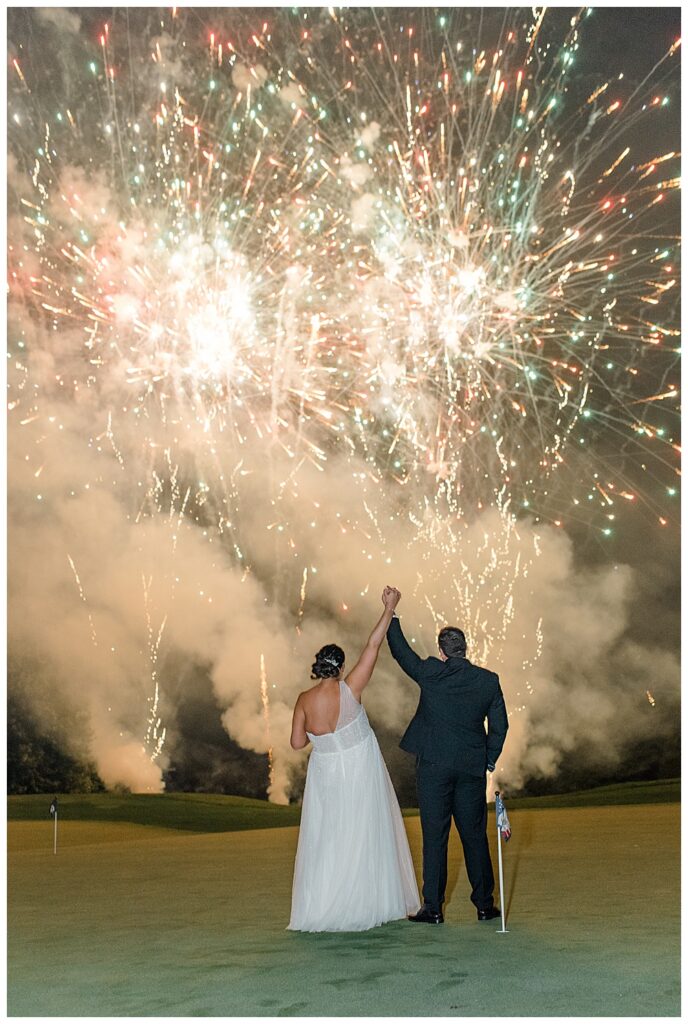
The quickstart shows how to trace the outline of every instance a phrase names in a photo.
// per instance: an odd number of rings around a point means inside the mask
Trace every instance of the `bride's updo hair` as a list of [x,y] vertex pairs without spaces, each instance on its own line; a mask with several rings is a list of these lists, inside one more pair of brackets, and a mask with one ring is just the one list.
[[330,644],[323,647],[316,653],[314,662],[312,668],[311,679],[337,678],[344,663],[345,657],[344,651],[337,644]]

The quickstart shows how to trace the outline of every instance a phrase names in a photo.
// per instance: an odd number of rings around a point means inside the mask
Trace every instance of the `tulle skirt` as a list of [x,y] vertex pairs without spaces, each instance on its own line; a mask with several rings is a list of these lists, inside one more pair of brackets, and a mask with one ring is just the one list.
[[312,751],[308,767],[295,867],[289,929],[303,931],[362,931],[405,916],[418,910],[420,902],[409,846],[398,802],[375,735],[366,723],[366,735],[354,746],[329,752]]

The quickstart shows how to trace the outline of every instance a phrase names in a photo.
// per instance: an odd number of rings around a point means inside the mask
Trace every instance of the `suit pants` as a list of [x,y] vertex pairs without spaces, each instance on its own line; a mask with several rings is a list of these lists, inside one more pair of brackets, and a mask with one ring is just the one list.
[[425,905],[434,910],[440,910],[444,901],[447,878],[447,855],[449,832],[453,817],[462,844],[467,874],[472,889],[471,900],[478,909],[488,909],[493,906],[494,877],[486,832],[487,820],[486,786],[484,778],[476,778],[417,757],[416,780],[423,839],[423,898]]

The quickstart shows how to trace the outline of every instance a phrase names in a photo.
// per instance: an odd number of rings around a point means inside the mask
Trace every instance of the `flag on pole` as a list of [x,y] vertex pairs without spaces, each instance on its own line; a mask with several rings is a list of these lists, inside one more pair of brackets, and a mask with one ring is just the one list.
[[505,842],[511,837],[511,828],[504,803],[498,791],[495,794],[496,807],[497,825],[500,833]]
[[49,810],[49,815],[53,818],[54,824],[54,832],[53,851],[55,855],[57,852],[57,841],[58,819],[58,798],[56,796],[51,803]]

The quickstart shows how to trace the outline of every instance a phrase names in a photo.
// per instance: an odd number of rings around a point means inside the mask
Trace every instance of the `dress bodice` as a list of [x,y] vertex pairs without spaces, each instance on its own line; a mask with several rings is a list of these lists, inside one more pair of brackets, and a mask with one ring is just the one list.
[[356,700],[345,680],[340,680],[340,708],[337,723],[334,731],[326,734],[318,735],[306,732],[316,753],[336,753],[356,746],[368,737],[371,731],[365,710],[361,704]]

